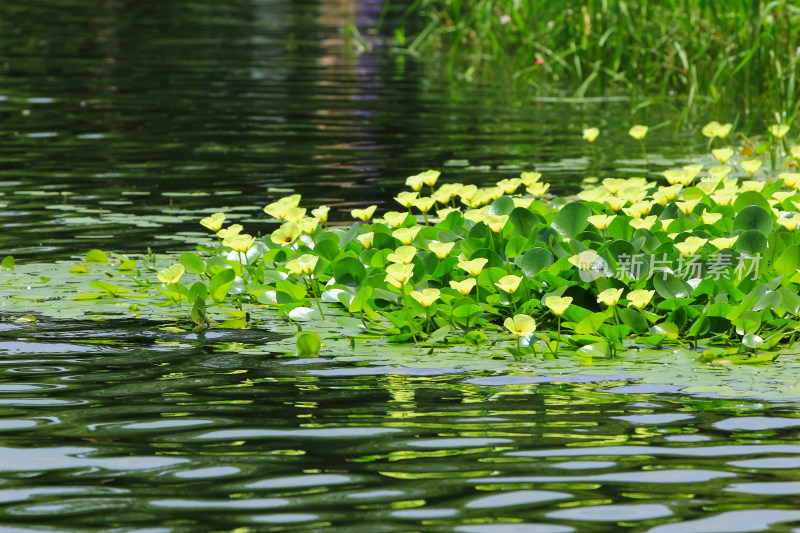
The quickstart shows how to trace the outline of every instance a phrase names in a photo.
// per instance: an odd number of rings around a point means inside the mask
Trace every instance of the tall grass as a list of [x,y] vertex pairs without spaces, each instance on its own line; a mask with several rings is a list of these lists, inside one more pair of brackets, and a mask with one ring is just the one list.
[[625,93],[636,97],[661,98],[678,102],[685,115],[702,106],[718,113],[750,113],[744,117],[760,116],[762,120],[787,122],[797,115],[800,104],[797,82],[800,39],[800,7],[786,0],[599,0],[416,0],[410,11],[424,20],[423,28],[407,47],[421,54],[437,50],[446,61],[448,74],[481,81],[498,80],[522,84],[551,93],[555,90],[577,97]]

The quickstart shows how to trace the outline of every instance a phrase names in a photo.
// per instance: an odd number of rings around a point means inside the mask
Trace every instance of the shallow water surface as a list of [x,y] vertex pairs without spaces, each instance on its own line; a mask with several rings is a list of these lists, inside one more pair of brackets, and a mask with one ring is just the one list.
[[792,503],[799,493],[800,446],[796,436],[800,423],[795,404],[687,395],[663,386],[638,383],[621,375],[571,375],[531,384],[535,372],[475,370],[353,363],[328,356],[312,359],[268,355],[250,356],[230,350],[230,342],[275,343],[275,335],[263,330],[209,332],[206,336],[168,331],[152,323],[133,323],[124,331],[99,325],[70,323],[6,328],[0,339],[0,395],[2,446],[0,457],[0,521],[14,530],[136,530],[157,527],[165,531],[232,530],[240,526],[257,531],[292,529],[378,531],[647,531],[670,532],[789,531],[800,522],[800,510]]
[[[163,2],[35,0],[20,8],[9,2],[0,5],[0,196],[6,230],[0,240],[0,253],[45,260],[85,254],[92,247],[132,253],[184,250],[205,233],[196,221],[211,212],[222,210],[256,234],[274,230],[261,208],[292,191],[304,194],[303,206],[331,205],[331,220],[350,221],[350,208],[378,203],[381,210],[397,209],[391,197],[402,189],[405,178],[429,168],[445,170],[444,181],[486,184],[530,170],[540,170],[556,192],[574,191],[582,178],[601,167],[627,175],[653,172],[705,149],[705,138],[697,134],[676,136],[668,125],[648,135],[650,164],[644,164],[640,145],[626,135],[631,122],[639,120],[653,126],[675,116],[669,108],[652,106],[625,120],[633,104],[628,100],[578,101],[535,99],[528,92],[514,93],[429,76],[431,69],[389,48],[385,37],[411,20],[398,17],[406,6],[392,1],[379,36],[368,34],[377,24],[383,2],[372,0],[358,2],[326,0],[239,0],[224,3],[196,0]],[[343,28],[350,22],[362,28],[373,49],[358,54]],[[594,169],[591,149],[580,133],[587,124],[603,128],[597,143],[600,166]]]
[[[319,358],[294,358],[286,325],[268,321],[243,330],[214,329],[200,335],[152,322],[40,321],[32,325],[0,318],[0,531],[425,531],[565,533],[575,531],[733,532],[800,531],[800,452],[794,355],[772,368],[715,368],[660,359],[583,368],[578,362],[494,359],[488,351],[415,353],[349,351],[330,341]],[[371,34],[384,5],[380,1],[286,0],[178,0],[169,2],[36,0],[0,3],[0,212],[5,230],[0,238],[0,255],[13,254],[20,263],[82,257],[91,247],[126,253],[186,251],[206,235],[196,221],[220,209],[255,233],[273,231],[262,206],[292,191],[303,193],[305,206],[331,205],[333,222],[349,220],[349,208],[377,203],[386,211],[407,176],[432,167],[445,170],[443,179],[484,184],[528,170],[540,170],[555,192],[574,192],[583,176],[652,174],[705,152],[705,139],[697,134],[673,134],[671,125],[653,129],[647,138],[648,160],[626,132],[634,121],[654,125],[675,118],[669,108],[642,107],[632,117],[630,100],[572,101],[533,98],[432,75],[436,67],[392,51],[384,38],[411,22],[398,16],[407,4],[392,3],[378,35]],[[588,125],[601,127],[596,163],[580,132]],[[361,54],[343,27],[355,23],[372,49]]]

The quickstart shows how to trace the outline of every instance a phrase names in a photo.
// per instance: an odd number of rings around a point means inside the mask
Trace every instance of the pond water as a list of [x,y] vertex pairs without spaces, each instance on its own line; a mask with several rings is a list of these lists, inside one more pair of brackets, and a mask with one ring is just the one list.
[[[454,356],[418,351],[408,358],[330,348],[319,358],[299,359],[288,353],[285,330],[264,321],[244,330],[214,329],[202,336],[151,322],[41,321],[29,324],[0,321],[0,531],[255,531],[290,530],[524,532],[616,531],[695,532],[800,531],[800,447],[798,443],[800,374],[790,355],[778,367],[722,369],[662,357],[649,363],[606,363],[597,368],[492,359],[490,350]],[[381,15],[382,1],[266,0],[138,2],[121,0],[37,0],[0,4],[0,183],[3,224],[0,255],[13,254],[20,263],[82,257],[91,247],[126,253],[186,251],[204,234],[196,221],[219,209],[263,234],[273,229],[260,208],[293,190],[304,194],[304,206],[331,205],[333,219],[346,222],[350,208],[378,203],[386,210],[407,176],[429,168],[443,169],[445,179],[482,184],[532,169],[542,171],[556,192],[572,192],[587,174],[643,175],[689,160],[706,150],[706,140],[696,132],[674,134],[675,113],[667,106],[640,106],[623,98],[578,102],[472,85],[440,76],[436,65],[399,53],[371,33]],[[655,125],[672,120],[646,137],[648,160],[626,133],[632,123]],[[392,3],[379,33],[387,35],[409,23],[399,16],[408,4]],[[600,126],[598,166],[580,132],[584,126]],[[370,49],[359,54],[343,29],[349,22],[360,28]]]

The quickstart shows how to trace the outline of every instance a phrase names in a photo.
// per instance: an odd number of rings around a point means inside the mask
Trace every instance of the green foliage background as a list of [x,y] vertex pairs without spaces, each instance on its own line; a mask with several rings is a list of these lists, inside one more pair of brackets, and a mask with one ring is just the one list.
[[799,106],[796,83],[800,24],[800,8],[792,2],[753,0],[661,0],[657,1],[587,0],[576,2],[530,0],[418,0],[411,9],[427,22],[414,40],[400,36],[410,50],[422,52],[439,51],[447,63],[449,73],[467,80],[515,82],[545,92],[559,91],[571,96],[579,97],[621,92],[646,97],[677,98],[677,104],[684,113],[703,105],[727,110],[731,117],[749,110],[759,111],[762,117],[781,112],[793,118]]

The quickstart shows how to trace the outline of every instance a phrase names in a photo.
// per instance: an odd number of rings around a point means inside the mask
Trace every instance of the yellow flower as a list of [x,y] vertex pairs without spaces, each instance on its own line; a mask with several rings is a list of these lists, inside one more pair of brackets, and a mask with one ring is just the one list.
[[664,172],[664,174],[669,184],[672,185],[678,183],[685,186],[691,183],[695,176],[690,172],[683,169],[678,170],[672,169]]
[[452,196],[448,191],[443,191],[440,189],[432,193],[431,198],[433,198],[435,202],[442,204],[449,202]]
[[318,261],[318,257],[311,254],[304,254],[298,258],[291,260],[286,263],[286,269],[297,275],[305,274],[309,275],[313,273],[316,267]]
[[716,134],[720,125],[718,121],[712,121],[703,127],[701,131],[704,136],[711,138],[716,137]]
[[290,206],[287,206],[278,202],[273,202],[264,207],[264,212],[274,218],[280,221],[285,220],[285,213]]
[[527,187],[527,192],[534,197],[538,198],[544,195],[550,187],[549,183],[536,182],[532,185]]
[[294,194],[280,199],[276,202],[287,207],[297,207],[301,199],[301,194]]
[[459,191],[463,186],[462,184],[446,184],[441,186],[434,192],[433,196],[437,202],[442,203],[446,203],[452,198],[457,195]]
[[502,189],[505,194],[513,194],[516,190],[522,183],[521,179],[517,178],[511,179],[504,179],[497,182],[497,186]]
[[571,256],[568,260],[570,263],[582,270],[587,271],[591,270],[594,264],[599,258],[599,256],[595,250],[586,250],[576,255]]
[[607,228],[616,217],[618,215],[611,215],[600,214],[587,217],[587,220],[599,230],[603,230]]
[[703,128],[702,131],[703,135],[710,138],[716,137],[722,139],[727,137],[733,125],[729,123],[728,124],[722,125],[715,121],[712,121]]
[[297,222],[302,232],[310,235],[314,233],[318,226],[320,221],[318,218],[306,217]]
[[778,139],[782,139],[790,129],[788,125],[782,124],[784,125],[776,124],[769,127],[769,131],[771,135]]
[[732,171],[732,167],[725,165],[719,165],[717,166],[711,167],[708,171],[711,177],[714,177],[720,179],[725,179],[728,173]]
[[416,191],[420,191],[423,185],[434,186],[441,173],[440,171],[428,170],[421,173],[407,178],[405,184]]
[[669,200],[666,195],[663,191],[660,190],[655,192],[652,196],[654,203],[661,204],[659,205],[665,206],[669,201]]
[[271,239],[273,243],[282,245],[283,246],[289,245],[295,241],[301,234],[301,229],[299,225],[293,222],[286,222],[271,234]]
[[701,179],[697,186],[699,188],[706,194],[710,194],[716,190],[720,183],[721,179],[714,177],[706,177]]
[[414,207],[420,210],[420,212],[425,213],[429,212],[433,206],[435,202],[433,198],[429,197],[422,197],[416,199],[412,205]]
[[414,227],[403,228],[397,229],[392,232],[392,236],[396,238],[406,245],[410,245],[416,237],[419,232],[422,228],[421,226],[412,226]]
[[659,191],[663,193],[668,201],[672,201],[676,199],[681,190],[682,190],[683,186],[679,184],[677,184],[667,187],[661,187]]
[[800,215],[796,214],[791,217],[781,217],[777,218],[777,223],[782,226],[791,231],[796,230],[800,221]]
[[460,282],[455,281],[451,280],[449,283],[452,288],[457,291],[466,296],[470,293],[472,289],[476,286],[476,282],[475,278],[468,278]]
[[289,209],[298,206],[301,199],[301,194],[295,194],[290,196],[279,199],[279,200],[268,205],[264,208],[264,212],[279,220],[285,220],[285,212]]
[[645,229],[650,230],[655,223],[657,218],[654,214],[643,219],[634,219],[629,222],[632,228],[638,229],[642,228]]
[[540,179],[542,175],[541,173],[532,171],[525,171],[520,174],[520,180],[526,187],[530,187]]
[[723,215],[720,213],[713,213],[708,211],[704,211],[701,215],[700,218],[703,224],[712,225],[716,224],[721,219]]
[[286,220],[297,223],[305,217],[306,212],[306,208],[294,207],[288,207],[283,214],[284,220]]
[[762,165],[761,160],[757,159],[751,159],[747,160],[740,161],[740,166],[752,176]]
[[328,206],[321,206],[311,211],[312,216],[324,223],[326,223],[328,219],[328,216],[330,209]]
[[535,199],[533,198],[524,198],[514,197],[513,199],[515,208],[517,207],[521,207],[527,209],[528,209]]
[[456,265],[465,271],[469,274],[473,276],[478,276],[484,267],[488,263],[488,259],[484,258],[478,258],[468,261],[462,260]]
[[640,202],[645,199],[647,195],[647,191],[645,187],[639,186],[625,186],[622,190],[618,191],[617,196],[621,199],[627,202],[635,203]]
[[544,301],[545,304],[555,315],[560,316],[564,313],[571,304],[574,298],[570,297],[564,297],[548,296]]
[[503,189],[497,186],[483,189],[488,198],[490,198],[492,201],[504,195]]
[[653,290],[635,290],[630,292],[629,292],[626,298],[631,302],[628,304],[638,308],[641,309],[648,305],[656,292]]
[[604,203],[615,212],[617,212],[627,203],[626,200],[621,199],[614,196],[608,196],[603,199]]
[[776,205],[780,206],[787,198],[793,198],[792,202],[794,203],[798,199],[793,191],[779,191],[772,194],[772,200],[776,201]]
[[751,191],[760,192],[764,188],[765,182],[763,181],[750,180],[746,180],[741,183],[741,189],[744,191]]
[[499,279],[495,284],[499,288],[505,292],[511,294],[515,292],[518,288],[523,278],[515,275],[506,275]]
[[451,242],[445,243],[432,241],[428,243],[428,249],[435,254],[437,258],[442,259],[446,258],[454,246],[455,242]]
[[489,208],[486,205],[484,208],[478,209],[471,209],[464,213],[464,218],[473,222],[476,224],[485,220],[488,215]]
[[185,272],[185,267],[181,264],[174,264],[158,272],[157,276],[159,280],[163,283],[168,284],[177,284],[180,280],[182,276]]
[[441,174],[441,171],[433,170],[429,169],[421,173],[424,184],[432,188],[436,183]]
[[645,215],[649,213],[653,206],[654,202],[637,202],[627,208],[623,208],[623,211],[628,215],[636,219],[640,218]]
[[355,218],[363,221],[367,221],[371,219],[378,205],[373,205],[363,209],[357,209],[351,210],[351,215]]
[[243,226],[239,224],[233,224],[227,228],[219,230],[217,234],[219,238],[223,239],[237,235],[243,230]]
[[690,215],[694,210],[701,200],[699,198],[692,200],[684,201],[680,201],[676,202],[676,205],[681,212],[685,215]]
[[397,228],[403,224],[408,216],[408,213],[404,212],[403,213],[399,212],[391,211],[384,214],[383,218],[390,227],[394,229]]
[[590,142],[594,142],[599,134],[599,129],[595,127],[583,129],[583,138]]
[[384,280],[397,288],[402,288],[411,278],[413,275],[414,264],[406,264],[392,263],[386,267],[387,274]]
[[417,252],[417,248],[410,246],[402,246],[397,248],[394,252],[387,255],[387,260],[393,263],[407,264],[411,263]]
[[407,178],[405,184],[409,187],[414,191],[420,191],[424,183],[423,178],[421,174],[416,174],[418,175],[411,176]]
[[682,167],[683,169],[694,177],[696,177],[702,169],[702,165],[698,164],[689,164],[691,165],[686,165]]
[[398,194],[398,196],[394,199],[404,207],[409,208],[413,203],[418,196],[418,192],[412,192],[406,191]]
[[732,128],[732,124],[731,123],[727,123],[725,124],[720,126],[717,132],[717,137],[721,139],[726,139],[729,134]]
[[684,257],[688,257],[694,254],[704,245],[708,242],[708,239],[702,238],[695,236],[690,236],[683,241],[679,243],[675,243],[675,247],[679,250]]
[[648,183],[647,178],[641,177],[632,177],[624,179],[626,186],[637,187],[647,187],[653,184],[652,183]]
[[487,215],[483,221],[490,229],[493,233],[501,233],[509,218],[509,215]]
[[220,212],[221,213],[215,213],[208,217],[203,218],[200,222],[200,224],[212,231],[216,233],[221,229],[226,216],[225,214]]
[[445,208],[443,209],[439,209],[436,211],[437,217],[443,220],[447,218],[450,213],[455,212],[457,212],[461,211],[457,208]]
[[629,131],[629,135],[638,140],[642,140],[646,135],[648,131],[648,127],[641,125],[636,125],[631,127]]
[[711,245],[712,245],[721,250],[727,248],[731,248],[735,244],[738,239],[738,235],[730,238],[717,238],[709,241]]
[[462,197],[462,202],[469,206],[474,208],[482,205],[487,204],[493,200],[491,192],[487,190],[483,189],[479,189],[468,199]]
[[734,194],[719,193],[715,193],[708,196],[718,205],[729,205],[733,202],[734,198]]
[[245,234],[240,234],[224,239],[223,241],[223,245],[228,246],[237,252],[247,252],[254,245],[256,237]]
[[358,241],[360,242],[365,249],[370,249],[374,242],[374,232],[367,232],[357,236]]
[[512,333],[519,337],[523,337],[536,331],[536,324],[534,319],[532,316],[524,314],[519,314],[511,318],[506,318],[503,325]]
[[597,299],[598,303],[603,303],[609,306],[615,306],[622,297],[623,289],[619,289],[609,288],[599,293]]
[[472,184],[463,186],[459,189],[458,194],[462,201],[466,202],[472,199],[472,198],[478,191],[477,185]]
[[433,288],[425,288],[422,292],[416,291],[412,291],[409,295],[422,305],[427,308],[431,306],[435,301],[439,299],[440,295],[440,290]]
[[591,187],[581,191],[577,194],[578,198],[585,201],[590,202],[600,201],[608,195],[608,190],[604,187]]
[[734,153],[733,149],[727,148],[716,149],[712,150],[712,153],[717,160],[724,165],[730,158]]
[[616,178],[606,178],[602,181],[602,185],[607,189],[610,194],[616,194],[621,188],[625,186],[625,180]]
[[796,189],[800,183],[800,173],[796,172],[786,172],[778,174],[778,178],[783,179],[784,185],[788,186],[787,187]]

